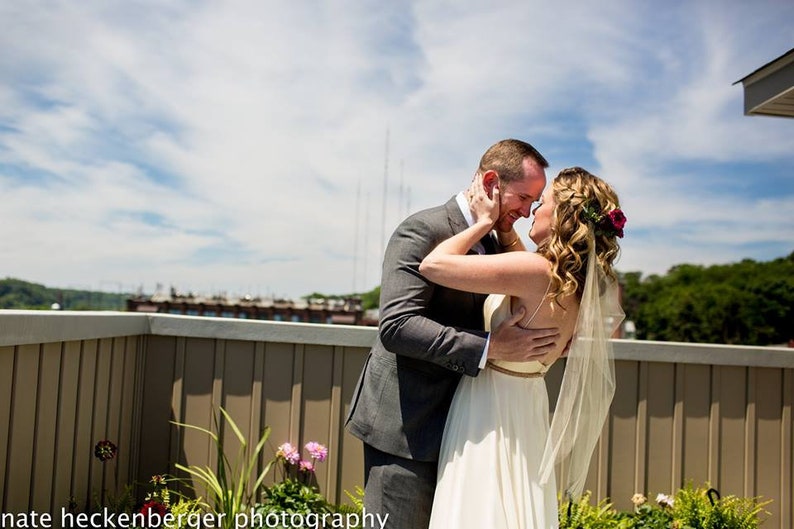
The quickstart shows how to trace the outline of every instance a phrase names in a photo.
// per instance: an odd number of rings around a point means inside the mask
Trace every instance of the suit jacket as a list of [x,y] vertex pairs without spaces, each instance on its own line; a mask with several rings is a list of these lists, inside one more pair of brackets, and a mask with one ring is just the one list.
[[[465,229],[467,224],[454,197],[444,205],[418,212],[401,223],[391,237],[385,253],[381,284],[379,333],[376,342],[370,351],[353,397],[345,428],[366,443],[384,452],[419,461],[437,461],[444,426],[454,392],[462,375],[477,376],[486,341],[483,323],[482,307],[486,296],[441,287],[424,278],[417,270],[422,259],[440,242]],[[487,252],[494,253],[494,243],[489,236],[482,240]]]

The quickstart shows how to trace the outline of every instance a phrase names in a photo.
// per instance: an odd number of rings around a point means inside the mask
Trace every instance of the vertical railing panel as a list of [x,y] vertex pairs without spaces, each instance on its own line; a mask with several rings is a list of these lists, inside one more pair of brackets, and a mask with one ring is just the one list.
[[672,463],[670,479],[671,479],[671,491],[675,490],[678,483],[682,483],[682,478],[684,471],[683,467],[684,455],[683,451],[684,439],[683,440],[685,419],[684,416],[684,409],[685,379],[683,371],[686,367],[676,363],[674,367],[674,401],[673,406],[672,429],[671,457]]
[[103,479],[104,487],[110,494],[115,495],[127,482],[119,480],[124,468],[128,466],[133,448],[127,440],[121,436],[121,426],[122,418],[121,413],[124,385],[124,365],[125,343],[124,338],[115,338],[108,341],[110,346],[108,377],[108,390],[107,395],[108,401],[105,431],[105,437],[111,440],[119,446],[117,457],[110,465],[106,464]]
[[[255,442],[258,442],[259,438],[264,432],[265,428],[269,426],[263,421],[264,413],[263,388],[265,353],[265,344],[257,341],[254,345],[254,352],[251,395],[251,414],[249,418],[250,430],[257,435]],[[273,453],[272,448],[272,439],[268,438],[268,442],[259,457],[257,469],[257,472],[261,472],[267,464],[271,462]]]
[[753,368],[747,368],[746,372],[747,376],[746,398],[747,402],[744,419],[744,465],[743,474],[744,478],[741,496],[751,497],[756,495],[756,484],[754,479],[756,472],[756,467],[757,461],[756,457],[757,425],[756,417],[758,384],[757,383],[757,370]]
[[169,458],[172,433],[174,427],[169,423],[173,419],[171,398],[174,378],[176,350],[176,338],[156,336],[149,336],[147,342],[147,349],[145,353],[145,359],[142,401],[142,426],[138,442],[140,447],[139,456],[139,467],[136,474],[138,483],[146,484],[154,474],[173,473],[173,461]]
[[673,412],[675,400],[674,392],[675,386],[675,365],[654,362],[649,364],[648,371],[648,390],[647,397],[648,415],[647,426],[646,485],[648,492],[657,492],[670,493],[676,484],[672,483],[672,469],[674,465],[672,450],[673,442]]
[[718,397],[719,401],[718,459],[719,465],[718,482],[713,484],[724,494],[744,495],[745,448],[745,418],[747,403],[746,389],[747,385],[746,367],[720,366],[720,385]]
[[[634,373],[636,393],[634,402],[637,410],[632,414],[635,422],[635,429],[631,438],[634,444],[634,461],[633,468],[635,488],[633,489],[635,493],[644,493],[649,492],[647,488],[647,481],[646,463],[648,446],[647,433],[648,407],[647,403],[649,362],[637,362]],[[620,379],[616,378],[617,387],[620,388],[623,384]],[[628,501],[622,498],[621,501]]]
[[[181,403],[181,414],[174,419],[180,422],[214,431],[213,413],[217,413],[217,403],[212,403],[212,391],[215,368],[215,345],[213,340],[189,338],[185,340],[185,353],[183,357],[183,373]],[[189,428],[179,428],[182,447],[179,462],[185,464],[208,461],[214,449],[214,445],[205,433]],[[198,487],[197,494],[202,497],[207,498],[205,489],[198,483],[180,472],[175,473],[181,477],[189,480],[194,487]]]
[[[752,496],[774,497],[779,495],[785,469],[783,458],[781,428],[783,396],[782,392],[783,378],[781,369],[752,368],[755,373],[756,381],[756,390],[753,396],[756,405],[755,422],[755,472],[752,478],[754,486]],[[766,507],[776,518],[780,518],[782,513],[782,506],[780,501]]]
[[124,442],[127,448],[121,456],[118,466],[118,476],[116,485],[117,489],[132,483],[131,467],[134,463],[134,459],[137,449],[134,437],[133,421],[135,420],[134,413],[134,401],[136,390],[136,384],[140,382],[136,367],[138,357],[139,347],[141,341],[139,337],[132,336],[121,338],[117,344],[117,352],[114,358],[115,376],[114,384],[121,389],[118,404],[118,425],[117,434],[120,442]]
[[[254,342],[248,342],[232,340],[225,340],[223,384],[223,406],[230,415],[250,447],[254,447],[259,437],[258,424],[255,429],[251,423],[251,417],[255,412],[252,405],[252,396],[254,376],[255,354]],[[231,428],[224,428],[223,437],[227,454],[231,458],[235,457],[240,447],[240,443]],[[239,461],[240,466],[245,463]]]
[[171,417],[169,447],[169,467],[159,472],[161,474],[166,472],[173,475],[179,474],[175,466],[176,462],[180,462],[183,451],[184,442],[182,436],[185,434],[184,429],[175,424],[183,414],[184,388],[184,370],[187,356],[186,349],[189,338],[183,337],[177,337],[174,346],[174,353],[171,392],[170,398],[171,406]]
[[704,483],[708,480],[709,446],[709,419],[711,395],[711,370],[709,366],[701,365],[685,365],[679,365],[678,372],[682,380],[683,394],[678,396],[683,406],[683,430],[682,434],[683,442],[680,470],[681,481],[691,480],[695,483]]
[[336,497],[332,499],[338,503],[350,503],[349,499],[343,491],[354,493],[357,486],[363,487],[364,470],[363,461],[363,447],[361,441],[348,433],[344,428],[344,423],[349,412],[356,385],[367,356],[369,350],[362,348],[348,348],[343,349],[341,372],[341,388],[340,395],[342,406],[340,413],[340,422],[337,427],[339,434],[339,447],[337,451],[340,461],[337,479]]
[[711,395],[709,417],[709,455],[708,480],[710,484],[717,485],[720,483],[720,451],[721,401],[720,397],[722,390],[722,372],[719,366],[711,366]]
[[[333,380],[333,348],[329,346],[307,345],[304,351],[303,388],[301,405],[302,409],[302,435],[299,448],[304,457],[309,457],[302,449],[305,444],[310,441],[315,441],[328,446],[332,444],[329,439]],[[324,493],[328,491],[329,471],[329,462],[318,464],[316,475],[319,486]]]
[[294,348],[294,360],[292,374],[292,385],[290,397],[289,438],[291,442],[299,446],[303,437],[303,428],[304,424],[302,419],[303,413],[303,398],[305,351],[306,344],[296,344]]
[[72,491],[78,505],[81,509],[89,509],[92,503],[92,490],[90,478],[92,474],[93,455],[92,424],[94,409],[96,374],[97,340],[85,340],[81,345],[80,366],[76,400],[77,404],[75,419],[75,442],[73,456],[73,479]]
[[288,441],[294,444],[299,442],[298,436],[291,431],[293,377],[295,357],[295,345],[283,343],[265,343],[264,370],[262,388],[263,394],[261,399],[263,403],[263,424],[271,427],[270,446],[271,450],[283,443]]
[[[53,470],[53,481],[52,503],[55,511],[59,512],[61,507],[66,507],[70,497],[74,495],[73,484],[78,471],[74,465],[75,444],[77,428],[78,392],[80,373],[82,343],[78,341],[63,342],[63,353],[60,371],[57,429],[57,440],[55,462]],[[82,468],[82,472],[87,472],[87,468]]]
[[33,511],[40,513],[52,512],[51,498],[53,486],[53,472],[55,452],[59,386],[59,377],[61,366],[61,343],[42,344],[40,360],[37,402],[35,421],[36,428],[35,443],[32,448],[34,452],[34,465],[31,469],[33,484],[31,507]]
[[12,388],[10,420],[9,425],[10,434],[5,483],[14,484],[6,489],[6,508],[11,511],[23,509],[30,505],[31,493],[31,469],[34,463],[32,448],[35,442],[35,420],[36,400],[38,384],[39,356],[40,344],[19,346],[16,352]]
[[[638,452],[644,460],[644,447],[637,447],[637,429],[645,429],[638,424],[636,415],[639,402],[640,369],[638,362],[622,361],[615,364],[617,384],[610,415],[607,420],[610,433],[608,459],[611,463],[608,469],[607,494],[617,505],[629,505],[632,494],[645,491],[645,483],[634,478],[638,465]],[[592,487],[590,477],[588,477],[588,489]]]
[[[96,372],[93,387],[93,400],[91,424],[91,446],[102,440],[109,440],[118,446],[119,439],[109,439],[107,429],[108,407],[109,409],[110,371],[112,348],[112,339],[100,339],[97,344]],[[118,465],[118,459],[103,462],[95,457],[91,457],[92,466],[90,479],[91,487],[91,494],[96,496],[102,500],[106,497],[106,493],[108,475],[112,477],[113,469]],[[126,453],[130,447],[124,447],[122,442],[122,448]]]
[[11,402],[13,383],[15,348],[11,346],[0,347],[0,425],[10,425],[6,428],[0,428],[0,500],[1,512],[7,512],[6,486],[7,480],[7,457],[9,450],[9,443],[11,416]]
[[326,496],[333,502],[339,503],[339,478],[342,468],[341,449],[342,443],[340,426],[343,422],[343,410],[342,393],[344,358],[345,352],[343,346],[333,346],[332,363],[330,404],[330,410],[327,435],[329,455],[325,463],[329,468],[325,489]]
[[[231,340],[218,340],[218,344],[222,351],[223,363],[223,370],[220,376],[220,389],[222,397],[220,403],[231,416],[246,439],[250,439],[250,424],[248,420],[250,413],[250,395],[253,379],[252,373],[254,357],[253,342],[244,343]],[[228,453],[235,454],[239,445],[232,429],[224,428],[222,438]]]

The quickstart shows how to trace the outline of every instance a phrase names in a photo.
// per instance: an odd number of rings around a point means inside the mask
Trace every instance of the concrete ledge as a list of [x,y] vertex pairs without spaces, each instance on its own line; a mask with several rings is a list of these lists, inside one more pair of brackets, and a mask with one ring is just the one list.
[[4,346],[95,339],[147,334],[149,322],[145,314],[107,311],[32,311],[0,310],[0,346]]
[[794,368],[794,349],[783,347],[767,347],[709,344],[701,344],[636,340],[613,340],[616,360],[717,365],[744,366],[786,368]]
[[[202,338],[369,348],[376,341],[377,331],[374,327],[283,322],[159,314],[145,314],[103,311],[95,312],[71,311],[24,311],[0,310],[0,346],[7,346],[152,334],[157,335]],[[613,340],[616,360],[651,362],[784,368],[794,368],[794,349],[783,347],[759,347],[632,340]]]
[[371,347],[376,339],[377,329],[373,327],[251,320],[209,317],[151,314],[149,318],[149,333],[155,335],[178,336],[238,340],[344,346],[351,347]]

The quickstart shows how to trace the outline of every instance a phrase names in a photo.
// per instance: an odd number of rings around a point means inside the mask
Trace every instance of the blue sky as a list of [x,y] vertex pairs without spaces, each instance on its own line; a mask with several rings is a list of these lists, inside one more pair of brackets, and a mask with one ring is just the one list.
[[[787,0],[634,2],[446,1],[104,1],[0,1],[0,234],[0,277],[14,277],[55,287],[154,291],[157,285],[193,292],[288,296],[368,290],[378,284],[383,241],[405,214],[443,202],[469,183],[483,150],[500,138],[517,137],[535,144],[551,162],[549,177],[571,165],[582,165],[616,186],[629,219],[618,270],[660,274],[679,263],[711,264],[787,256],[794,248],[794,119],[743,116],[743,89],[736,81],[794,47],[794,3]],[[516,224],[525,240],[530,220]]]

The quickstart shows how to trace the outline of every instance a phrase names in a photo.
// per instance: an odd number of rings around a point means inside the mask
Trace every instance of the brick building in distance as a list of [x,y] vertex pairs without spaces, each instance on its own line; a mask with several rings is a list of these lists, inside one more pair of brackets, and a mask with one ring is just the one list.
[[361,298],[351,297],[344,299],[316,298],[293,300],[253,297],[249,295],[238,297],[221,295],[203,296],[192,293],[182,294],[172,287],[169,294],[157,293],[149,297],[141,295],[127,299],[127,312],[165,313],[169,314],[293,322],[377,326],[377,311],[363,311]]

